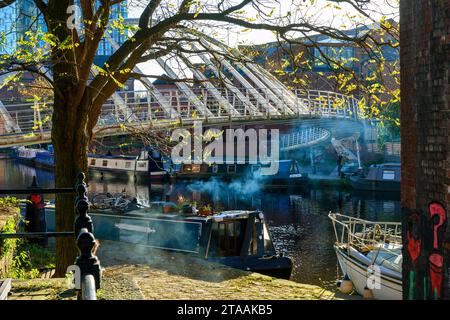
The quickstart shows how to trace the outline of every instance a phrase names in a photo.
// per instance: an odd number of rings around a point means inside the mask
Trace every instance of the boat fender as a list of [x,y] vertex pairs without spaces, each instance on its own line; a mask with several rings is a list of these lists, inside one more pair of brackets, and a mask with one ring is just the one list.
[[346,274],[343,279],[339,288],[340,292],[344,293],[345,294],[350,294],[353,290],[353,284],[351,280],[350,279],[347,274]]
[[375,299],[374,298],[373,293],[371,289],[370,289],[366,286],[364,289],[364,293],[363,295],[364,299],[369,300]]

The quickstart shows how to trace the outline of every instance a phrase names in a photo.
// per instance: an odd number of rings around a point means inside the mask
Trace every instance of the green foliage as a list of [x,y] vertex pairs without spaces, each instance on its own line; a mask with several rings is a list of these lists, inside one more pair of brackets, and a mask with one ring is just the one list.
[[0,198],[0,209],[6,209],[10,207],[18,207],[20,203],[20,202],[17,198],[8,196],[6,197],[4,197]]
[[[0,258],[4,257],[4,256],[12,251],[16,247],[18,240],[19,239],[0,239]],[[1,231],[2,233],[7,234],[15,233],[16,232],[17,220],[14,216],[12,216],[7,219],[3,228]]]
[[12,278],[21,279],[33,279],[39,277],[39,269],[46,268],[55,268],[55,254],[48,249],[22,240],[16,250],[11,269],[10,270],[8,276]]

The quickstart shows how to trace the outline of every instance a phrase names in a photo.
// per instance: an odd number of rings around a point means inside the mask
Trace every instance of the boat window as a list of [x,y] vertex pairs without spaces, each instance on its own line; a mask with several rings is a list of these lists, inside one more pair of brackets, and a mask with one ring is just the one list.
[[239,237],[240,233],[240,223],[236,221],[230,221],[228,222],[222,222],[217,224],[217,252],[219,256],[234,256],[239,255],[240,251],[240,247],[239,243],[240,241]]
[[103,160],[102,165],[102,166],[106,167],[108,165],[108,161],[107,160]]
[[128,160],[125,164],[125,168],[127,169],[131,168],[131,162],[129,161]]
[[227,173],[236,173],[236,165],[228,165],[227,168]]
[[394,180],[395,178],[395,171],[389,170],[383,170],[383,175],[382,179],[385,180]]
[[90,164],[92,166],[94,166],[96,163],[96,159],[91,159]]
[[196,164],[192,165],[192,172],[195,173],[199,173],[200,171],[200,166],[199,164]]
[[292,161],[294,162],[291,163],[290,174],[298,174],[299,172],[298,166],[296,162]]
[[218,165],[216,164],[215,163],[212,167],[212,171],[213,173],[217,173],[218,171]]
[[249,246],[248,255],[255,255],[257,252],[257,244],[256,231],[256,227],[254,224],[252,232],[251,241]]
[[138,165],[139,168],[143,168],[147,167],[147,162],[139,162]]
[[263,224],[264,243],[264,251],[266,254],[272,252],[274,253],[275,251],[273,243],[270,237],[270,235],[268,231],[267,226],[266,224]]

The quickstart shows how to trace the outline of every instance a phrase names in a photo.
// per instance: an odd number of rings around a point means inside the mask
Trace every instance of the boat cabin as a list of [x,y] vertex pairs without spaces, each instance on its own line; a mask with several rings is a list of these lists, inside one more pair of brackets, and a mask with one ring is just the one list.
[[385,164],[373,165],[369,167],[369,169],[366,178],[367,180],[390,181],[400,181],[401,173],[401,169],[400,164],[394,163],[387,163]]
[[[182,164],[180,169],[176,176],[177,178],[186,179],[195,179],[202,178],[219,177],[225,179],[234,179],[249,176],[261,176],[261,168],[268,167],[272,164],[251,163],[245,162],[247,163],[217,164],[216,163],[210,164],[205,163],[199,164]],[[278,160],[278,170],[276,174],[264,176],[262,176],[268,180],[285,180],[287,181],[292,178],[302,177],[299,166],[296,160]],[[306,173],[302,175],[306,178]]]
[[99,214],[92,214],[96,228],[96,235],[101,239],[126,242],[142,245],[154,248],[193,254],[201,258],[233,267],[285,278],[289,278],[292,268],[292,264],[290,258],[277,256],[262,211],[226,211],[210,216],[204,217],[193,214],[163,213],[164,202],[158,202],[150,208],[128,212],[121,216],[107,216]]

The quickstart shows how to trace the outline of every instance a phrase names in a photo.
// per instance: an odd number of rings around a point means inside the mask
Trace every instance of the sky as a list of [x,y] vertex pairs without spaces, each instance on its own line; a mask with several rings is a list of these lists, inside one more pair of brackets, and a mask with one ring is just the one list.
[[[352,15],[358,16],[357,12],[351,5],[344,3],[339,6],[343,9],[338,9],[328,6],[332,1],[322,0],[279,0],[275,1],[265,0],[260,0],[269,8],[275,8],[274,16],[281,14],[285,14],[289,11],[296,11],[320,25],[330,25],[337,28],[348,29],[352,29],[352,24],[359,23],[371,24],[371,20],[361,17],[355,17],[351,22],[347,16]],[[226,27],[222,26],[213,30],[214,36],[218,36],[224,42],[234,47],[241,44],[261,44],[277,40],[275,35],[269,31],[263,30],[244,30],[244,28],[233,26]],[[370,11],[370,16],[379,21],[383,15],[398,20],[398,0],[371,0]],[[129,17],[139,17],[142,12],[142,9],[148,1],[139,0],[140,5],[136,6],[130,6]],[[256,15],[256,11],[250,5],[245,6],[246,16],[253,17]],[[210,3],[216,1],[206,0],[201,0]],[[292,2],[295,2],[296,6],[292,6]],[[133,3],[138,0],[130,0]],[[234,4],[239,0],[233,0]],[[170,1],[175,3],[178,1]],[[270,12],[270,9],[265,10]]]

